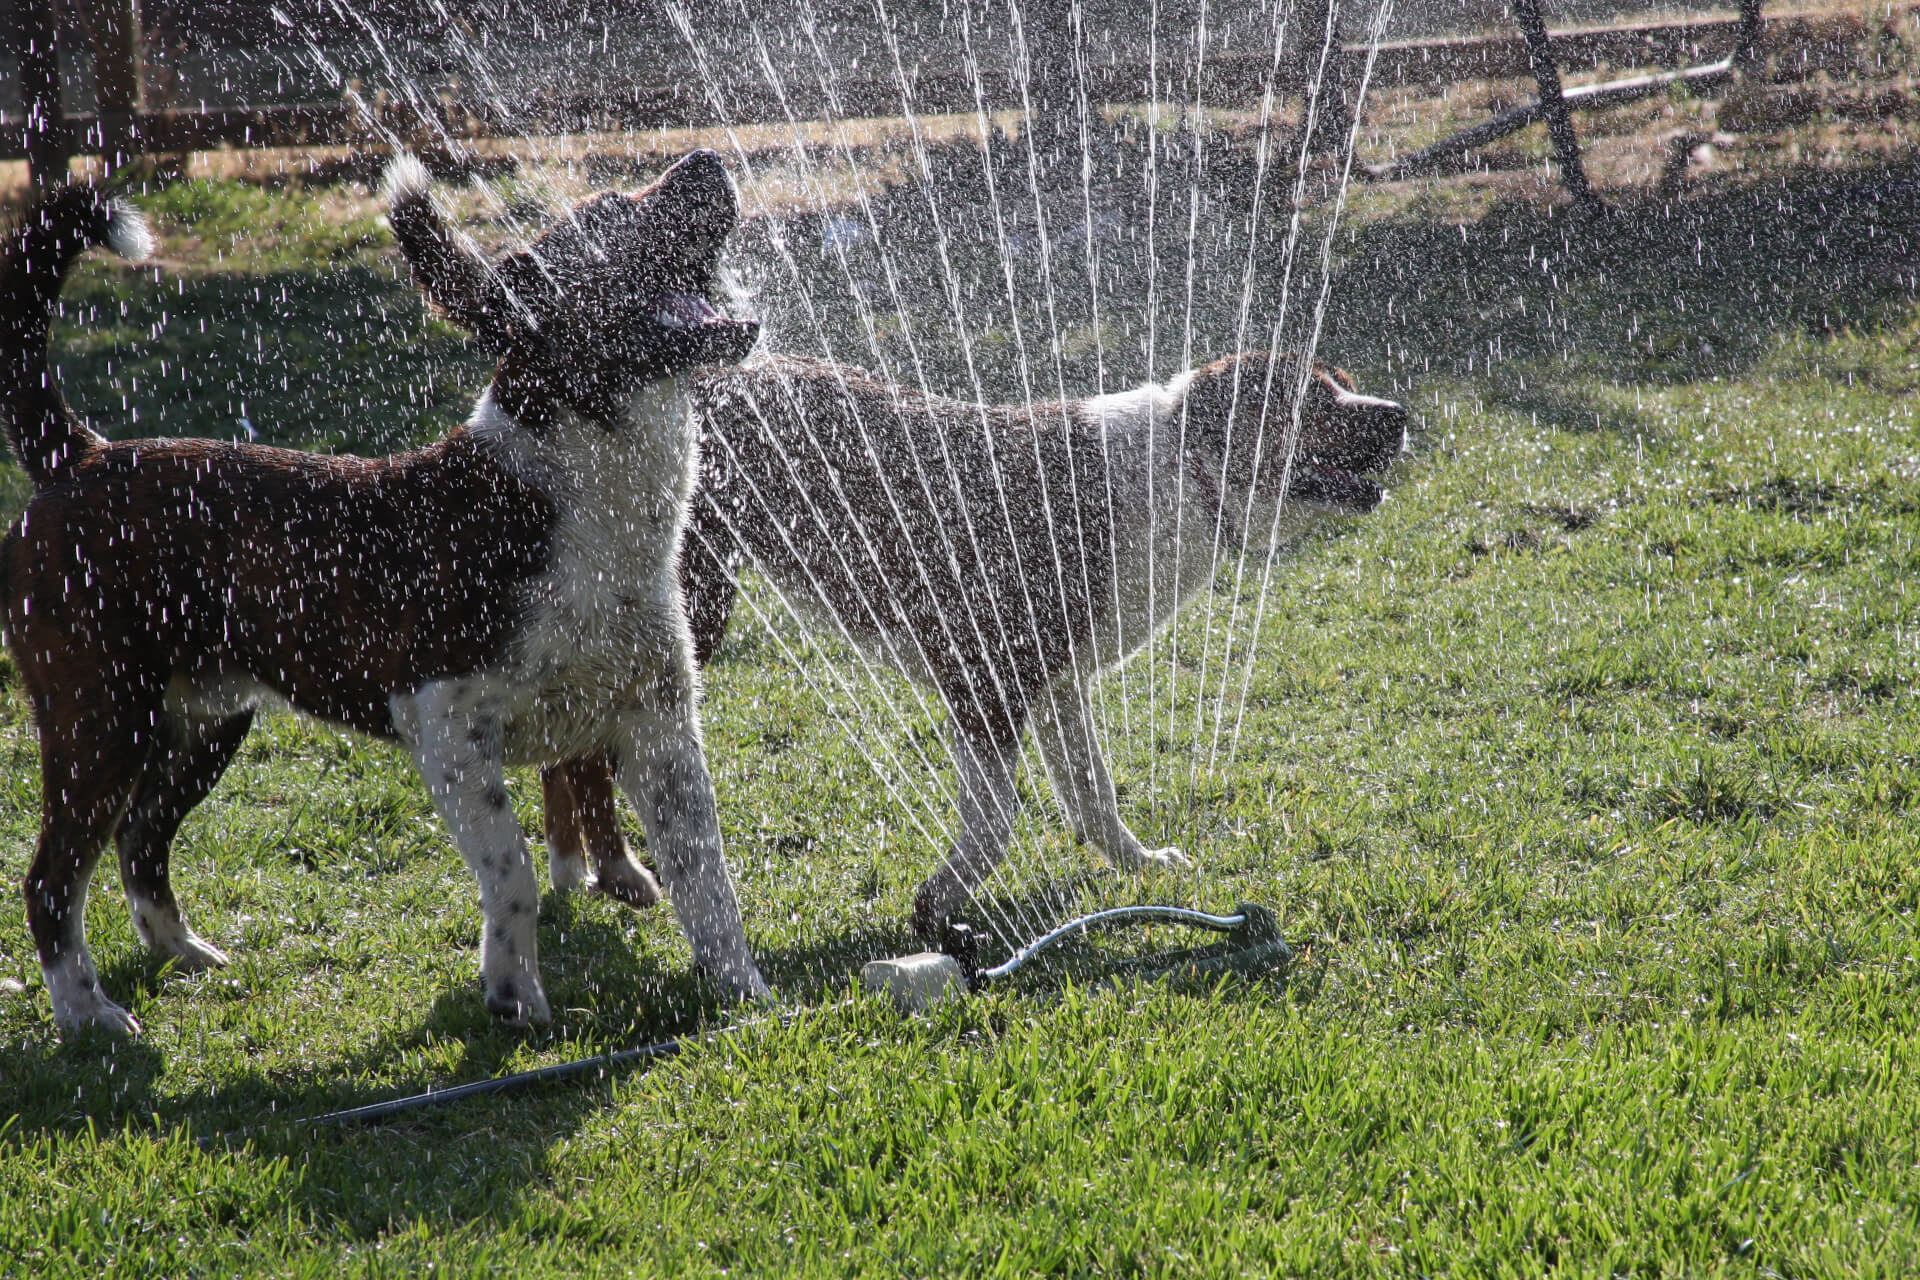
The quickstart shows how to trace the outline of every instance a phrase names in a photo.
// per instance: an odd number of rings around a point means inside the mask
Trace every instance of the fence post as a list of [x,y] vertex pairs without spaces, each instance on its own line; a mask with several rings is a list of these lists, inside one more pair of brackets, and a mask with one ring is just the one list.
[[1604,212],[1605,206],[1587,179],[1570,111],[1563,97],[1560,78],[1552,53],[1539,0],[1513,0],[1512,9],[1516,23],[1520,26],[1527,46],[1530,66],[1538,88],[1540,103],[1546,117],[1556,161],[1561,171],[1563,183],[1574,200],[1588,213]]
[[70,152],[62,104],[57,39],[60,0],[47,0],[43,3],[16,4],[14,11],[18,40],[17,54],[21,71],[21,87],[25,116],[25,143],[32,185],[41,192],[54,188],[65,180]]
[[142,35],[138,0],[84,0],[93,47],[100,151],[109,172],[122,166],[142,148],[136,131],[142,102]]
[[1752,72],[1757,65],[1762,26],[1762,0],[1739,0],[1739,24],[1735,47],[1731,60],[1736,70],[1743,74]]

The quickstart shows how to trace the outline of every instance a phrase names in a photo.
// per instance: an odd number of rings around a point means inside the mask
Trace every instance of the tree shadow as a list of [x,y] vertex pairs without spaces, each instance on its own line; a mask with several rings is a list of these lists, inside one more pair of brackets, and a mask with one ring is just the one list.
[[1488,402],[1560,429],[1649,432],[1649,420],[1592,390],[1595,383],[1651,388],[1742,375],[1766,359],[1784,338],[1823,338],[1849,328],[1871,328],[1900,318],[1920,293],[1920,170],[1902,165],[1841,174],[1807,169],[1767,181],[1621,206],[1599,221],[1518,201],[1499,204],[1474,223],[1405,215],[1357,225],[1334,277],[1326,341],[1344,359],[1387,372],[1403,388],[1433,376],[1469,381]]

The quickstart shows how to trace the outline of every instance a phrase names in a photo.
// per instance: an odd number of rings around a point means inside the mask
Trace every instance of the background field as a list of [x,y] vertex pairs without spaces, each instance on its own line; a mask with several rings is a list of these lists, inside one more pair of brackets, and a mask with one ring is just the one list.
[[[1305,544],[1269,600],[1237,758],[1207,769],[1205,740],[1163,722],[1109,738],[1131,820],[1194,854],[1198,877],[1126,881],[1070,845],[1038,786],[998,918],[1038,920],[1084,902],[1272,903],[1299,958],[1288,976],[1217,989],[1088,986],[1077,969],[909,1022],[849,991],[860,961],[910,947],[903,921],[945,815],[912,769],[871,769],[862,751],[929,748],[932,722],[889,728],[881,692],[796,676],[790,626],[742,625],[710,677],[706,721],[730,856],[768,977],[808,1014],[600,1081],[354,1131],[307,1131],[295,1117],[687,1032],[714,1016],[667,910],[635,916],[599,899],[545,902],[540,943],[557,1026],[530,1038],[491,1027],[474,976],[479,922],[470,881],[399,753],[286,717],[268,721],[176,845],[176,883],[197,927],[236,958],[229,971],[186,979],[148,960],[105,871],[89,922],[106,983],[148,1027],[131,1045],[56,1039],[19,910],[1,916],[0,1099],[0,1271],[21,1274],[791,1273],[806,1274],[1904,1274],[1920,1265],[1920,1088],[1916,1088],[1920,775],[1913,576],[1920,563],[1919,184],[1902,109],[1870,126],[1822,112],[1728,138],[1671,199],[1651,195],[1670,129],[1695,123],[1701,103],[1653,102],[1595,148],[1621,214],[1596,230],[1556,206],[1531,141],[1477,179],[1367,193],[1338,242],[1325,353],[1418,408],[1422,437],[1376,516]],[[165,235],[159,273],[90,260],[56,341],[70,395],[116,434],[261,434],[314,448],[391,449],[456,421],[485,374],[454,334],[422,317],[363,189],[210,179],[149,196]],[[13,689],[0,704],[0,861],[16,880],[31,850],[39,792],[31,727]],[[1208,619],[1196,616],[1160,659],[1175,685],[1196,680]],[[1386,104],[1427,129],[1492,85],[1440,105]],[[537,829],[537,788],[518,778],[515,805]]]

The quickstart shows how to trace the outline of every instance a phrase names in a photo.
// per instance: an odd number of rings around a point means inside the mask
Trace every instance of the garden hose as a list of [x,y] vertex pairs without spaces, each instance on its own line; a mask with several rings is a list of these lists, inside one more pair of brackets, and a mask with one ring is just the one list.
[[[869,963],[861,975],[868,990],[888,992],[903,1012],[917,1012],[952,995],[1004,981],[1040,954],[1068,939],[1131,924],[1174,923],[1226,934],[1220,943],[1160,959],[1149,968],[1136,963],[1117,976],[1143,980],[1234,974],[1250,975],[1285,967],[1293,953],[1280,936],[1276,916],[1265,906],[1247,903],[1226,916],[1184,908],[1152,905],[1111,908],[1070,920],[1026,944],[1000,965],[982,968],[977,961],[981,934],[961,924],[949,925],[940,951]],[[481,1096],[490,1096],[593,1075],[674,1055],[691,1043],[727,1036],[769,1019],[750,1020],[578,1060],[423,1092],[299,1119],[293,1123],[305,1127],[361,1125]],[[250,1128],[212,1137],[213,1143],[242,1139],[255,1132]],[[789,1021],[793,1014],[775,1014],[771,1020]]]

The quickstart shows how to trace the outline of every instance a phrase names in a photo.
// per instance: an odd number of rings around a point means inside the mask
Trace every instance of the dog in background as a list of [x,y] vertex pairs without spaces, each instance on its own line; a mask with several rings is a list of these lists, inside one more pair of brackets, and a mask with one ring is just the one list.
[[[368,460],[205,440],[106,441],[73,415],[48,363],[49,316],[75,257],[99,243],[138,259],[151,244],[138,214],[86,187],[69,188],[31,211],[0,247],[0,335],[6,436],[36,491],[0,549],[5,631],[40,733],[43,796],[40,841],[24,882],[27,916],[59,1027],[137,1032],[135,1020],[102,990],[84,938],[85,894],[99,854],[112,839],[134,924],[145,944],[192,970],[226,960],[188,926],[169,884],[169,846],[178,826],[227,768],[261,704],[274,701],[406,747],[479,885],[484,922],[480,961],[488,1010],[513,1025],[550,1018],[536,956],[537,888],[503,768],[597,752],[638,810],[697,964],[736,995],[763,995],[725,860],[696,718],[694,662],[674,566],[698,454],[686,387],[694,366],[743,358],[758,326],[725,318],[712,301],[717,257],[738,216],[736,193],[717,155],[696,151],[638,194],[603,193],[578,204],[524,249],[490,262],[439,211],[419,162],[403,156],[388,172],[389,219],[426,296],[499,361],[466,426],[417,451]],[[654,891],[642,867],[607,865],[601,875],[639,895]]]
[[[937,688],[946,706],[958,776],[959,834],[945,864],[917,890],[914,924],[930,940],[1004,857],[1016,810],[1015,768],[1025,727],[1035,725],[1046,770],[1075,835],[1120,869],[1189,865],[1177,848],[1149,849],[1124,823],[1095,733],[1088,692],[1091,679],[1137,650],[1213,579],[1223,553],[1289,539],[1320,519],[1369,512],[1385,495],[1374,478],[1406,447],[1408,413],[1399,403],[1359,394],[1345,372],[1283,354],[1253,352],[1234,356],[1133,391],[1056,404],[985,407],[925,396],[841,365],[774,355],[698,378],[692,400],[702,436],[703,472],[683,550],[682,575],[700,659],[716,650],[730,617],[739,565],[750,562],[790,604],[883,663]],[[546,826],[556,881],[584,881],[590,860],[615,895],[625,860],[606,763],[587,756],[546,772]]]

